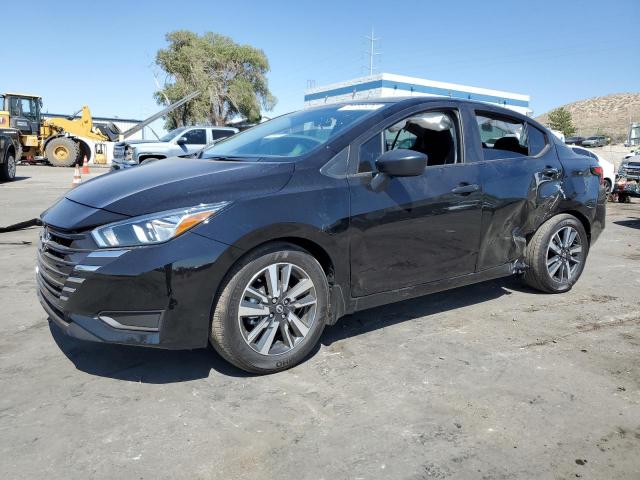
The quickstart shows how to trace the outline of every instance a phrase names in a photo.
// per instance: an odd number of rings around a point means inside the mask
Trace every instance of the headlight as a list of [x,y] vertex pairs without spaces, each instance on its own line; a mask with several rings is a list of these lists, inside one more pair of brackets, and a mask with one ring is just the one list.
[[149,245],[161,243],[176,237],[199,224],[206,221],[230,203],[228,201],[212,204],[204,204],[184,209],[179,209],[142,216],[98,227],[92,231],[92,236],[100,248]]
[[131,161],[133,158],[133,150],[131,147],[127,146],[124,151],[124,159],[127,161]]

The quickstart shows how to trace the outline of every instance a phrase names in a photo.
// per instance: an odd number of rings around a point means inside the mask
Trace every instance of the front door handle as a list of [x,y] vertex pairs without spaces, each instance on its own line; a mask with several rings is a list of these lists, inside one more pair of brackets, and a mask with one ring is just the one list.
[[467,195],[469,194],[480,190],[480,186],[477,184],[471,184],[463,183],[459,185],[459,186],[452,189],[451,192],[455,194],[462,195]]

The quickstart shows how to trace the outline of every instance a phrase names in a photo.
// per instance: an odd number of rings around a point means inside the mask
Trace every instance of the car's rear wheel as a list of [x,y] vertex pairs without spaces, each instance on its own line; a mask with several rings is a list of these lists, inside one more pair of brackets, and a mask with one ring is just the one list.
[[569,291],[577,281],[583,271],[589,248],[588,238],[582,223],[574,216],[567,214],[561,214],[550,219],[541,226],[528,243],[526,253],[526,262],[528,267],[524,275],[525,282],[533,288],[549,293],[559,293]]
[[325,325],[328,309],[328,285],[324,271],[316,259],[306,252],[293,245],[285,244],[275,244],[256,251],[238,264],[230,273],[219,297],[213,315],[210,333],[210,341],[218,353],[237,367],[253,373],[269,373],[287,369],[301,362],[311,351],[318,341]]
[[16,173],[16,161],[15,156],[11,154],[7,154],[4,162],[0,166],[0,179],[6,181],[11,181],[15,179]]
[[606,194],[609,195],[612,193],[612,182],[608,179],[604,179],[604,185]]

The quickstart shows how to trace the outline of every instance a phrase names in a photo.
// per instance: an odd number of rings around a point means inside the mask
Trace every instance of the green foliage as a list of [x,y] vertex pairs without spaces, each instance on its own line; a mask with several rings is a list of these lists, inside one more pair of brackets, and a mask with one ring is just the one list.
[[549,121],[549,125],[552,129],[560,131],[566,136],[572,135],[576,130],[572,122],[571,114],[568,110],[563,107],[561,107],[551,111],[548,116]]
[[240,115],[252,121],[260,121],[262,109],[269,110],[273,108],[276,100],[269,91],[266,74],[269,70],[268,60],[263,51],[248,45],[237,44],[229,37],[209,32],[201,36],[190,31],[180,30],[167,34],[168,47],[157,52],[156,63],[166,72],[167,76],[164,87],[153,95],[159,104],[166,104],[167,100],[173,102],[196,90],[201,92],[200,96],[168,114],[166,124],[167,129],[198,123],[210,123],[216,125],[223,125],[236,115]]

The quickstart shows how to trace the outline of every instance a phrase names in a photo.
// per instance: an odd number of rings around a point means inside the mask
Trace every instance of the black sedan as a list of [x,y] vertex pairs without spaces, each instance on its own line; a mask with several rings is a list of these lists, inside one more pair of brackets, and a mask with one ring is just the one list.
[[601,170],[594,159],[577,155],[537,122],[514,112],[487,104],[447,99],[416,97],[329,105],[288,114],[255,127],[208,148],[198,159],[171,159],[98,177],[71,191],[42,215],[43,227],[37,262],[40,301],[52,322],[69,335],[86,340],[177,349],[205,347],[208,341],[226,359],[249,372],[266,373],[288,368],[305,359],[318,341],[324,327],[355,311],[494,278],[517,274],[531,287],[547,293],[567,292],[581,276],[589,249],[604,227],[605,209]]
[[583,141],[585,140],[585,137],[577,136],[570,136],[565,139],[565,143],[568,145],[572,145],[581,146]]

